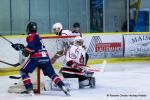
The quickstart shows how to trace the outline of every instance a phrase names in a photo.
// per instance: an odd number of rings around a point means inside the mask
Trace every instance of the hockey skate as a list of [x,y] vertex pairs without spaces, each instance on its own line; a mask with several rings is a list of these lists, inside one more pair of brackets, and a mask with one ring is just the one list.
[[68,89],[64,86],[62,86],[61,89],[67,96],[71,96],[70,91],[69,93],[69,89]]
[[21,94],[25,94],[30,96],[34,96],[34,91],[32,90],[27,90],[29,91],[25,91],[21,92]]

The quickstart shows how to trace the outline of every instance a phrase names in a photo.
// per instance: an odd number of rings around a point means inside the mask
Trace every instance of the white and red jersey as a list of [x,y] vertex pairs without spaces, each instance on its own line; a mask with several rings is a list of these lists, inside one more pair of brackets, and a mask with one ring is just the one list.
[[65,58],[65,59],[64,63],[65,61],[64,66],[68,67],[67,66],[67,63],[71,61],[74,63],[77,63],[79,65],[85,65],[85,57],[86,51],[83,47],[74,45],[71,45],[69,50],[67,52]]

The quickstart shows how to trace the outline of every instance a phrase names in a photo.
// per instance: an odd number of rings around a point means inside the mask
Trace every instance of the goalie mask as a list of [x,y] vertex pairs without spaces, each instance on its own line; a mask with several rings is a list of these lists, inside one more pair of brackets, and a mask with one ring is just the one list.
[[29,24],[27,26],[26,30],[27,34],[31,33],[32,32],[37,32],[37,26],[36,22],[29,22]]
[[78,36],[74,38],[74,45],[83,46],[83,42],[84,42],[83,38],[79,36]]
[[57,33],[59,33],[62,29],[63,27],[61,23],[55,23],[52,27],[52,32]]

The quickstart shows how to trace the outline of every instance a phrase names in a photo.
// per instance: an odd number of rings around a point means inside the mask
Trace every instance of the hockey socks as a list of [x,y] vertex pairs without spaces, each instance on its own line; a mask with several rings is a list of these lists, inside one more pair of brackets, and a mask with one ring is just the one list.
[[22,71],[20,71],[20,74],[22,78],[22,80],[27,91],[33,90],[33,86],[31,82],[31,80],[28,74],[27,74]]
[[55,84],[59,86],[60,88],[65,85],[62,81],[59,76],[55,74],[55,76],[54,74],[51,78]]

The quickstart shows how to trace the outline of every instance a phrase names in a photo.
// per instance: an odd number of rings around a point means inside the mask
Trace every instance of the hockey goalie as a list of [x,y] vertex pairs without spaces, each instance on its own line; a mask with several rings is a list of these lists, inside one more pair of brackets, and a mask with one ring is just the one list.
[[61,68],[60,72],[63,76],[65,78],[77,78],[79,81],[79,88],[83,88],[88,86],[92,88],[96,87],[95,86],[95,77],[93,75],[95,71],[90,69],[90,68],[86,66],[86,51],[85,46],[83,46],[84,41],[80,36],[76,36],[74,40],[74,44],[70,46],[70,47],[66,53],[65,60],[64,59],[64,64]]

